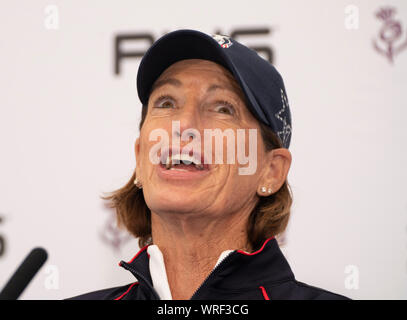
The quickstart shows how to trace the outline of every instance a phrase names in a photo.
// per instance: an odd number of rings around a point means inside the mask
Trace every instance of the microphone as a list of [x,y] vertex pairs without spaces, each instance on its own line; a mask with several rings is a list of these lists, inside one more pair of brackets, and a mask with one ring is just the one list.
[[0,300],[16,300],[24,290],[29,283],[35,275],[45,262],[48,256],[46,251],[42,248],[34,248],[28,255],[15,272],[9,280],[3,289],[0,293]]

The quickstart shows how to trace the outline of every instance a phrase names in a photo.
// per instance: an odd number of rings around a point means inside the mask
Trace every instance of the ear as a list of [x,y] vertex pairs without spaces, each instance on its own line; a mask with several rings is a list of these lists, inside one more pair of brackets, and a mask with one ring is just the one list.
[[291,166],[292,158],[291,154],[289,150],[284,148],[275,149],[267,153],[265,159],[264,164],[264,168],[262,176],[260,180],[260,184],[257,191],[259,196],[269,196],[277,192],[283,185],[287,178],[290,167]]

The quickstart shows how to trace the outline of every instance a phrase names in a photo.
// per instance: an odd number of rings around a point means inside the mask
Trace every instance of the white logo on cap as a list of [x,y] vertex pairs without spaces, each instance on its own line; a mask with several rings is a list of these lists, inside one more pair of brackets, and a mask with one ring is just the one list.
[[221,35],[212,35],[212,36],[219,44],[222,48],[228,48],[232,46],[233,44],[230,37],[229,36]]
[[281,90],[282,108],[279,112],[275,114],[276,118],[282,122],[283,126],[282,131],[278,131],[277,133],[283,144],[284,145],[285,145],[289,138],[291,133],[291,125],[287,123],[287,114],[283,114],[287,112],[288,112],[289,104],[288,105],[288,100],[282,88]]

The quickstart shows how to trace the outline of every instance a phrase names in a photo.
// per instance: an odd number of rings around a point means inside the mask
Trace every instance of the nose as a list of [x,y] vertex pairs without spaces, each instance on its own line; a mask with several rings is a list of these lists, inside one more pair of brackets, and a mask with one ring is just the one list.
[[[190,138],[187,140],[192,140],[197,138],[197,136],[195,128],[187,128],[183,130],[176,128],[174,131],[175,137],[178,138],[180,138],[182,134],[183,136],[185,138]],[[181,135],[180,130],[182,133]]]
[[[199,112],[198,107],[191,103],[186,107],[181,110],[172,120],[174,121],[178,121],[178,125],[175,126],[173,133],[177,139],[181,137],[185,140],[189,140],[190,141],[198,138],[197,136],[200,131],[200,116]],[[173,127],[174,128],[174,124]]]

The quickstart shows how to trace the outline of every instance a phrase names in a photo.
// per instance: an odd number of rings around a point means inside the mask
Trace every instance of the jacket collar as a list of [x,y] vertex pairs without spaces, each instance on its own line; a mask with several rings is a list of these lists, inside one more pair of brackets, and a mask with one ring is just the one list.
[[[252,253],[247,253],[240,250],[235,250],[228,255],[225,259],[214,268],[208,277],[194,294],[192,298],[198,298],[201,291],[209,287],[215,287],[227,290],[246,290],[255,287],[277,283],[294,279],[294,275],[288,263],[280,249],[276,239],[273,237],[264,241],[262,246],[256,251]],[[153,296],[159,299],[158,295],[153,289],[151,276],[149,268],[149,255],[147,251],[148,245],[144,247],[128,262],[121,261],[119,265],[132,272],[141,284],[143,284],[153,291]]]
[[154,290],[150,273],[149,266],[149,256],[147,251],[148,245],[139,250],[139,252],[128,262],[120,261],[118,265],[129,271],[135,276],[146,292],[146,296],[147,296],[154,300],[159,300],[160,298],[156,291]]
[[221,283],[219,283],[219,287],[236,290],[241,289],[248,289],[254,286],[258,287],[267,284],[272,284],[294,279],[294,275],[278,244],[276,239],[273,237],[264,241],[262,246],[256,251],[252,253],[247,253],[240,250],[235,250],[218,267],[216,278],[221,279]]

